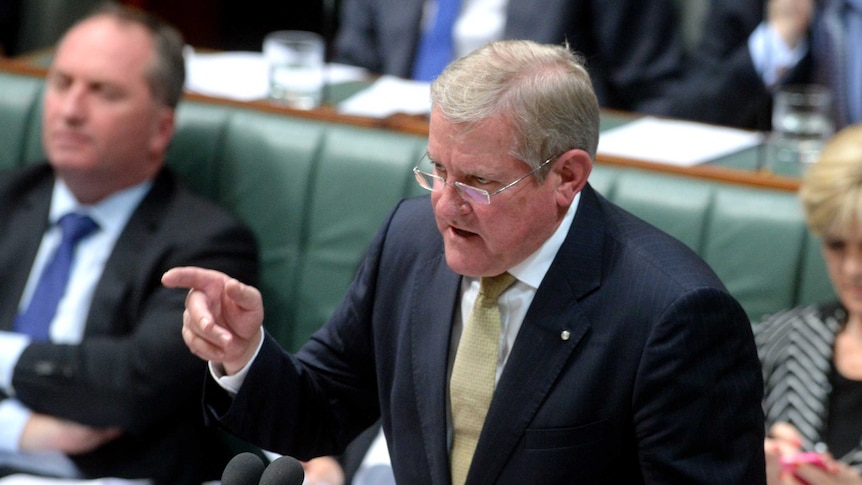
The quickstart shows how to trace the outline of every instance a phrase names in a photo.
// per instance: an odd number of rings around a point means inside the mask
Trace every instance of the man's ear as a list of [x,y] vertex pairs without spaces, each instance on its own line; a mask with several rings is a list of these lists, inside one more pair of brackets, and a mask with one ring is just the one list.
[[560,155],[557,161],[553,164],[552,175],[558,177],[558,184],[556,189],[561,205],[566,206],[570,205],[574,199],[574,196],[581,191],[586,184],[593,165],[593,161],[587,152],[579,149],[572,149]]
[[176,116],[174,108],[166,107],[159,107],[159,112],[154,121],[150,143],[150,149],[152,153],[161,156],[167,149],[173,136],[175,128]]

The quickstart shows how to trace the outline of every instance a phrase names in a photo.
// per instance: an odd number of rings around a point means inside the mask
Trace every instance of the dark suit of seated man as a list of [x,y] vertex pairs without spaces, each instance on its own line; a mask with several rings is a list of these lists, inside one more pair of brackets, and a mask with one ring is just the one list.
[[[184,295],[163,288],[159,279],[165,270],[179,264],[196,264],[221,268],[251,282],[257,279],[257,248],[251,233],[225,211],[190,193],[164,165],[164,154],[174,130],[174,113],[184,85],[183,42],[178,32],[145,15],[118,7],[106,7],[72,27],[59,44],[45,86],[42,136],[48,162],[0,174],[0,374],[0,466],[4,471],[89,479],[102,477],[147,478],[157,484],[197,484],[219,476],[226,460],[214,453],[212,430],[206,429],[200,415],[201,379],[206,367],[183,344],[180,325]],[[42,273],[55,275],[54,254],[60,254],[67,213],[81,214],[90,230],[71,251],[74,261],[55,307]]]

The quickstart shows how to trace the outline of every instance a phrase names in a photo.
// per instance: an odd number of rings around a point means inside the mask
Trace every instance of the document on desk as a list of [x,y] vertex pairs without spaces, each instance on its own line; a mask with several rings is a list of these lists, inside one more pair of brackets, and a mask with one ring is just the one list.
[[337,110],[341,113],[355,115],[375,117],[384,117],[397,113],[404,113],[414,115],[418,115],[430,113],[430,83],[403,79],[387,75],[378,78],[373,84],[340,103]]
[[206,95],[246,101],[257,99],[266,98],[269,89],[268,80],[268,66],[261,53],[254,52],[238,51],[207,53],[198,53],[188,49],[185,53],[187,74],[185,90]]
[[[188,48],[184,52],[187,72],[185,88],[189,92],[244,101],[251,101],[267,98],[269,89],[269,67],[262,53],[249,51],[206,52],[200,53]],[[369,76],[367,70],[357,67],[334,63],[326,64],[325,74],[327,83],[334,84],[356,81],[366,81]]]
[[691,166],[711,161],[747,148],[756,146],[762,142],[764,136],[760,133],[681,120],[670,120],[647,116],[601,133],[598,148],[598,154],[682,166]]

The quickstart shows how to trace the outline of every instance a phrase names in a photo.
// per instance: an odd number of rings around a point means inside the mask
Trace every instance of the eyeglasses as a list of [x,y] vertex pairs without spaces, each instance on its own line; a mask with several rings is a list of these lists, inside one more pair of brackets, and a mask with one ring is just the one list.
[[523,180],[532,175],[559,156],[559,155],[550,158],[546,160],[541,164],[516,180],[495,191],[490,193],[486,190],[477,188],[460,182],[449,182],[440,176],[420,170],[419,166],[426,162],[432,163],[426,152],[413,170],[417,183],[423,188],[432,192],[441,191],[447,184],[454,187],[461,198],[470,202],[482,205],[490,205],[491,197],[496,195],[514,186]]

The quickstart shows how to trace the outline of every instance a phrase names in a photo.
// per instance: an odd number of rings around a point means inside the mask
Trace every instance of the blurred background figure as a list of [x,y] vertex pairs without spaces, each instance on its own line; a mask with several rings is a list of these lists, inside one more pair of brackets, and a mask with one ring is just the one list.
[[[677,74],[683,62],[684,46],[679,26],[677,6],[673,0],[620,0],[613,2],[589,0],[344,0],[340,4],[340,19],[334,45],[334,61],[363,67],[377,73],[429,81],[449,62],[493,40],[508,39],[524,39],[559,45],[567,41],[571,48],[584,56],[600,103],[603,107],[645,112],[664,111],[663,107],[657,105],[669,80]],[[446,53],[435,52],[441,46]],[[423,63],[431,57],[428,67]]]
[[763,368],[765,385],[764,406],[769,434],[765,444],[769,483],[798,483],[783,473],[779,461],[801,451],[825,451],[822,457],[827,463],[827,471],[812,465],[801,465],[797,472],[809,484],[862,484],[862,420],[859,415],[862,410],[862,123],[839,131],[826,145],[818,162],[812,165],[803,178],[800,193],[809,229],[822,239],[822,250],[838,301],[821,305],[796,308],[770,317],[755,326],[755,335]]
[[157,485],[194,485],[219,476],[229,456],[212,428],[205,428],[200,410],[203,365],[185,346],[180,333],[185,295],[163,289],[158,278],[171,266],[197,264],[239,272],[242,279],[257,280],[257,250],[252,234],[227,212],[192,194],[164,164],[164,156],[175,129],[175,109],[181,97],[184,79],[183,40],[179,32],[148,14],[111,4],[74,25],[59,42],[45,81],[41,137],[48,160],[0,174],[0,407],[0,475],[23,472],[54,477],[94,479],[108,477],[149,479]]
[[703,36],[689,63],[682,79],[671,92],[667,115],[680,118],[762,130],[771,129],[772,94],[783,84],[818,83],[829,87],[833,94],[833,116],[837,129],[862,120],[862,0],[713,0],[705,18]]

